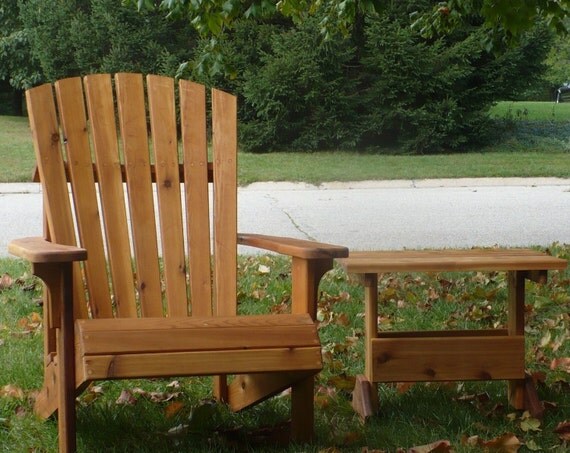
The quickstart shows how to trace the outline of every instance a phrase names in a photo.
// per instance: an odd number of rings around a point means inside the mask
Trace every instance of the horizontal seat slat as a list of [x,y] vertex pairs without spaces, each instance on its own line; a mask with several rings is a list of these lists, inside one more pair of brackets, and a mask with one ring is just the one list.
[[319,340],[315,326],[308,315],[263,315],[255,316],[196,318],[163,318],[82,320],[78,322],[76,336],[79,347],[83,355],[120,354],[145,353],[163,351],[171,352],[217,350],[234,350],[258,348],[266,349],[283,347],[294,348],[319,345]]
[[82,364],[86,378],[92,380],[111,378],[167,377],[171,376],[231,374],[312,370],[317,371],[322,369],[321,347],[310,347],[308,348],[286,348],[219,351],[179,352],[174,353],[136,354],[93,356],[88,356],[83,359]]

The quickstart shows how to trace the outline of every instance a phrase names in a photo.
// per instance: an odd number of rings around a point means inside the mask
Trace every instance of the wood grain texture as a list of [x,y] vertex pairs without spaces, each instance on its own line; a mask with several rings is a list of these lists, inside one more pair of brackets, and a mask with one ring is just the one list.
[[212,140],[214,171],[214,280],[215,314],[222,315],[232,315],[237,313],[236,299],[237,289],[237,101],[236,97],[222,91],[214,89],[212,93],[212,107],[213,135]]
[[142,74],[125,74],[115,75],[116,96],[121,137],[126,170],[131,233],[134,252],[136,283],[138,299],[142,316],[156,317],[163,315],[160,275],[158,257],[157,234],[155,219],[154,202],[150,170],[150,160],[145,102],[145,97]]
[[89,250],[89,260],[84,264],[86,283],[89,294],[89,303],[91,316],[108,318],[113,316],[108,275],[106,271],[106,260],[101,225],[101,217],[99,209],[93,171],[93,165],[85,107],[85,102],[81,78],[75,77],[56,82],[55,87],[65,142],[65,147],[67,154],[67,170],[71,184],[78,230],[81,244],[84,248]]
[[238,233],[238,242],[239,244],[268,250],[294,257],[309,259],[340,258],[348,257],[348,248],[329,244],[312,241],[282,237],[257,234]]
[[482,271],[535,270],[566,269],[567,261],[559,258],[553,257],[541,252],[523,249],[467,249],[465,250],[406,251],[351,252],[349,257],[338,259],[339,264],[349,273],[418,272],[453,271]]
[[309,348],[257,349],[245,350],[184,352],[149,354],[129,354],[123,355],[89,356],[84,357],[83,362],[87,376],[91,379],[157,377],[179,376],[188,375],[197,376],[202,375],[239,374],[278,371],[315,370],[321,370],[321,352],[320,347],[307,347]]
[[186,81],[179,81],[181,123],[184,165],[185,169],[185,195],[188,243],[188,255],[190,278],[190,296],[192,307],[192,315],[200,316],[212,314],[212,297],[210,241],[210,216],[207,165],[206,107],[205,86]]
[[113,89],[110,75],[104,74],[85,76],[84,81],[90,125],[99,182],[99,187],[110,269],[116,315],[126,317],[137,316],[137,310],[135,296],[135,286],[131,258],[130,242],[124,198],[124,191],[117,133]]
[[524,336],[486,337],[480,336],[451,338],[434,336],[418,338],[376,338],[371,341],[373,359],[372,370],[374,382],[405,382],[428,381],[513,379],[524,378]]
[[199,318],[145,318],[144,324],[136,320],[98,320],[94,322],[90,320],[78,323],[78,342],[84,355],[105,354],[129,354],[155,352],[234,350],[257,348],[261,349],[286,347],[291,348],[310,346],[316,346],[320,344],[315,326],[310,320],[309,316],[277,315],[261,315],[256,317],[242,316],[223,318],[223,322],[206,320]]
[[178,146],[174,86],[174,82],[171,78],[149,75],[147,79],[147,83],[153,150],[156,172],[155,176],[158,198],[158,207],[161,237],[165,285],[165,293],[169,316],[187,316],[188,312],[183,224],[179,170]]

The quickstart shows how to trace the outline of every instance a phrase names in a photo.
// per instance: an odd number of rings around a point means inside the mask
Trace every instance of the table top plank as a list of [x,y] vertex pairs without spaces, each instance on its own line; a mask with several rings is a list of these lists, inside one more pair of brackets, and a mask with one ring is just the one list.
[[418,272],[467,271],[525,271],[548,270],[564,270],[567,266],[566,260],[550,256],[546,253],[529,249],[442,249],[440,250],[419,250],[351,252],[348,258],[337,259],[338,263],[349,273]]

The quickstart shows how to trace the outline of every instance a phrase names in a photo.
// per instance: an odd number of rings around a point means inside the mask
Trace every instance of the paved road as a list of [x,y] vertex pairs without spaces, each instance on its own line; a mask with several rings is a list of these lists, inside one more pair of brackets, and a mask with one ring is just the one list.
[[[554,242],[570,243],[570,179],[543,178],[535,179],[477,179],[330,183],[317,187],[304,184],[278,183],[256,183],[239,190],[239,230],[245,232],[271,234],[313,239],[347,246],[353,250],[490,246],[496,245],[505,246],[549,245]],[[41,235],[41,194],[36,184],[0,184],[0,256],[5,255],[7,243],[14,237]],[[240,252],[251,252],[243,247]]]

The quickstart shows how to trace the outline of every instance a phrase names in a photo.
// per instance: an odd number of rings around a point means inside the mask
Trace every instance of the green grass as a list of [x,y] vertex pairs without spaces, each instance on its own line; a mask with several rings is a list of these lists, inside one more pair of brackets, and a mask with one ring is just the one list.
[[[331,181],[349,181],[478,177],[538,177],[545,176],[570,178],[570,144],[557,139],[542,138],[533,142],[507,141],[479,152],[442,155],[394,155],[350,152],[284,153],[253,154],[241,153],[239,159],[239,183],[244,185],[259,181],[301,181],[316,184]],[[34,166],[33,150],[27,120],[23,118],[0,116],[0,182],[30,181]],[[570,104],[558,104],[566,107]]]
[[[551,403],[537,430],[529,430],[523,413],[507,407],[506,382],[478,382],[427,384],[418,383],[409,388],[393,385],[380,385],[381,413],[362,425],[350,407],[350,393],[355,375],[363,372],[363,290],[361,285],[336,268],[326,275],[322,284],[319,305],[320,335],[324,350],[325,368],[318,377],[316,388],[316,440],[305,446],[279,444],[282,423],[288,419],[290,401],[286,394],[238,414],[230,414],[225,407],[204,402],[209,396],[209,380],[205,378],[182,378],[179,389],[168,388],[169,379],[105,382],[83,394],[78,403],[78,440],[80,452],[210,452],[214,451],[361,452],[365,448],[393,452],[400,448],[406,449],[444,439],[451,443],[455,452],[478,452],[482,448],[465,446],[463,439],[474,435],[487,442],[510,432],[528,446],[520,449],[521,453],[537,449],[561,453],[569,450],[554,431],[558,424],[568,419],[570,411],[570,374],[560,369],[550,370],[552,359],[570,357],[569,331],[570,327],[570,272],[551,272],[548,284],[527,283],[529,305],[526,314],[526,358],[529,371],[545,374],[538,387],[540,398]],[[32,414],[32,399],[42,381],[41,360],[42,334],[37,321],[43,314],[38,302],[40,291],[22,260],[1,259],[0,276],[8,274],[18,281],[0,292],[0,394],[0,433],[0,452],[56,452],[57,428],[55,419],[40,421]],[[380,328],[395,330],[420,329],[504,327],[506,320],[506,283],[504,274],[435,273],[431,274],[386,274],[380,277]],[[289,260],[274,256],[240,257],[238,296],[240,312],[255,313],[288,309],[290,286]],[[135,405],[121,405],[116,402],[122,391],[130,391],[139,387],[145,391],[182,392],[171,401],[157,403],[139,395]],[[549,250],[556,256],[570,259],[570,246],[553,245]],[[5,394],[10,389],[22,389],[22,394],[12,397]],[[177,403],[178,413],[167,415],[173,401]]]
[[30,132],[27,118],[7,116],[0,116],[0,161],[2,164],[0,167],[0,182],[19,182],[31,180],[34,164],[34,156]]
[[239,180],[242,185],[258,181],[301,181],[317,184],[328,181],[354,181],[377,180],[445,178],[484,177],[535,177],[546,176],[566,178],[570,177],[570,152],[541,149],[531,152],[517,152],[493,151],[477,153],[464,153],[444,155],[423,155],[419,156],[364,154],[345,152],[291,153],[251,154],[241,153],[239,159]]
[[559,122],[570,121],[570,103],[541,102],[523,101],[503,101],[496,104],[491,110],[491,116],[499,118],[509,118],[533,121],[555,121]]

